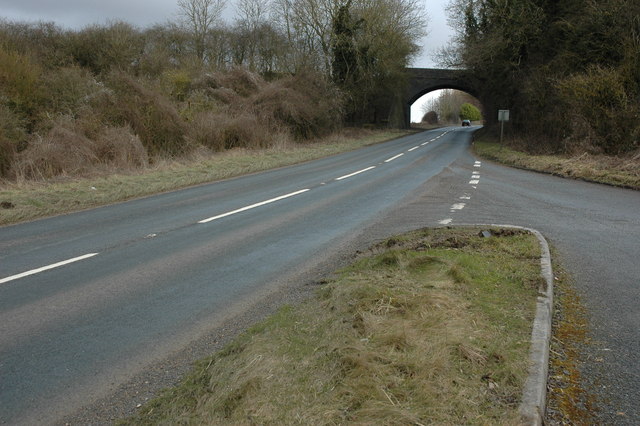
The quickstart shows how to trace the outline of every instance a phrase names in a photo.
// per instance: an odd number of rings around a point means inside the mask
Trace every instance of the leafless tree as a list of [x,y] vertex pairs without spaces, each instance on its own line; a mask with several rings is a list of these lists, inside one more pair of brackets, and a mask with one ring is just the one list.
[[178,0],[178,5],[183,24],[193,35],[195,54],[202,61],[206,61],[206,40],[207,36],[212,29],[214,25],[219,19],[226,4],[226,0]]

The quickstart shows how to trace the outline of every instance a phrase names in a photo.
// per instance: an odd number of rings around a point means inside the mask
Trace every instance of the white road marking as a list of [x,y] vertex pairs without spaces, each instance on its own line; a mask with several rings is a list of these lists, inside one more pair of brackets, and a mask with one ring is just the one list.
[[311,189],[305,189],[298,191],[267,200],[232,211],[215,216],[202,220],[197,223],[204,224],[224,217],[239,213],[245,211],[268,204],[284,199],[298,195],[306,192]]
[[479,179],[480,177],[480,175],[478,174],[473,174],[471,178],[474,179]]
[[370,170],[375,168],[377,166],[372,166],[367,168],[366,168],[353,173],[336,178],[335,180],[338,181],[352,177],[359,174]]
[[476,161],[474,164],[474,167],[481,167],[481,163],[480,161]]
[[1,279],[0,280],[0,284],[2,284],[36,274],[49,270],[64,266],[68,264],[76,262],[93,257],[100,253],[90,253],[85,255],[70,259],[46,266],[15,275]]
[[404,153],[401,153],[384,161],[386,163],[390,162],[404,155]]
[[479,184],[479,180],[477,179],[473,179],[468,182],[470,183],[468,184],[475,185]]
[[461,196],[460,199],[463,200],[470,200],[471,198],[470,196],[466,195],[465,196]]
[[462,210],[465,206],[467,204],[463,203],[456,203],[451,206],[451,210]]
[[411,152],[419,148],[419,146],[416,146],[408,150],[408,152]]
[[451,223],[453,219],[447,218],[449,219],[440,220],[438,223],[442,225],[446,225]]

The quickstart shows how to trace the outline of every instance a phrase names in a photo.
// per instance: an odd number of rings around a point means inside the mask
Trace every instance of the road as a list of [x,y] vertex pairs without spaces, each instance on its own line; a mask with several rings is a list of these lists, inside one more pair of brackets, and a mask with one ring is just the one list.
[[[514,170],[475,160],[468,151],[472,129],[448,128],[422,133],[317,161],[92,210],[9,227],[0,228],[0,422],[11,424],[53,423],[77,412],[83,421],[101,421],[130,410],[192,360],[265,313],[260,305],[276,306],[306,292],[309,284],[345,261],[349,254],[381,238],[418,227],[462,223],[507,223],[539,228],[558,248],[562,259],[575,275],[595,321],[597,338],[605,342],[607,371],[593,386],[619,386],[609,396],[605,412],[625,411],[625,419],[640,419],[637,407],[623,394],[638,395],[638,308],[632,305],[638,294],[638,254],[640,198],[637,193]],[[597,377],[601,365],[588,366]]]

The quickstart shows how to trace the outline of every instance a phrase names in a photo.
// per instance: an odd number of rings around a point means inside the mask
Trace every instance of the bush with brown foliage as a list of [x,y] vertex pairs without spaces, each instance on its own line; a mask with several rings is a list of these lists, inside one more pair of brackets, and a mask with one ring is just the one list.
[[58,122],[43,138],[37,135],[30,141],[27,149],[16,156],[15,172],[18,177],[25,179],[41,180],[63,175],[82,175],[87,173],[98,160],[96,155],[94,142],[79,132],[70,123]]
[[13,170],[16,177],[26,180],[37,180],[48,179],[60,176],[76,176],[89,175],[102,168],[107,171],[136,169],[148,165],[148,156],[139,138],[133,134],[130,127],[103,127],[99,129],[94,140],[87,135],[87,129],[91,129],[94,124],[68,117],[60,116],[51,123],[50,128],[43,136],[35,135],[30,140],[26,149],[16,155]]
[[130,126],[140,139],[147,150],[150,156],[178,156],[186,153],[190,150],[186,140],[187,128],[186,124],[170,101],[162,96],[156,91],[151,90],[127,74],[118,72],[111,74],[107,85],[114,91],[110,96],[102,97],[103,104],[98,107],[105,118],[117,126]]
[[253,106],[261,120],[268,123],[273,127],[283,127],[288,129],[296,139],[310,139],[328,134],[340,126],[343,108],[341,97],[336,89],[321,76],[310,73],[303,73],[298,75],[286,77],[269,84],[251,99]]
[[132,129],[128,126],[122,127],[106,127],[99,133],[95,141],[95,154],[100,163],[119,170],[125,170],[146,167],[149,163],[149,157],[139,137],[133,133]]

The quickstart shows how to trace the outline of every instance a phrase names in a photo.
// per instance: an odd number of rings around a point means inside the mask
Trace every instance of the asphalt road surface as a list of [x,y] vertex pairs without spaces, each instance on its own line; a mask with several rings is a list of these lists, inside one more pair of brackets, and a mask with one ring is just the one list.
[[640,193],[514,170],[478,161],[467,151],[473,129],[447,128],[422,133],[321,160],[97,209],[0,229],[0,423],[19,424],[53,423],[68,419],[84,422],[103,422],[132,409],[194,359],[213,348],[266,312],[259,307],[286,302],[346,259],[350,253],[384,237],[418,227],[462,223],[504,223],[539,229],[556,247],[587,301],[604,362],[585,365],[591,387],[603,396],[603,421],[639,423],[640,412],[635,403],[640,385],[638,370],[639,277]]

